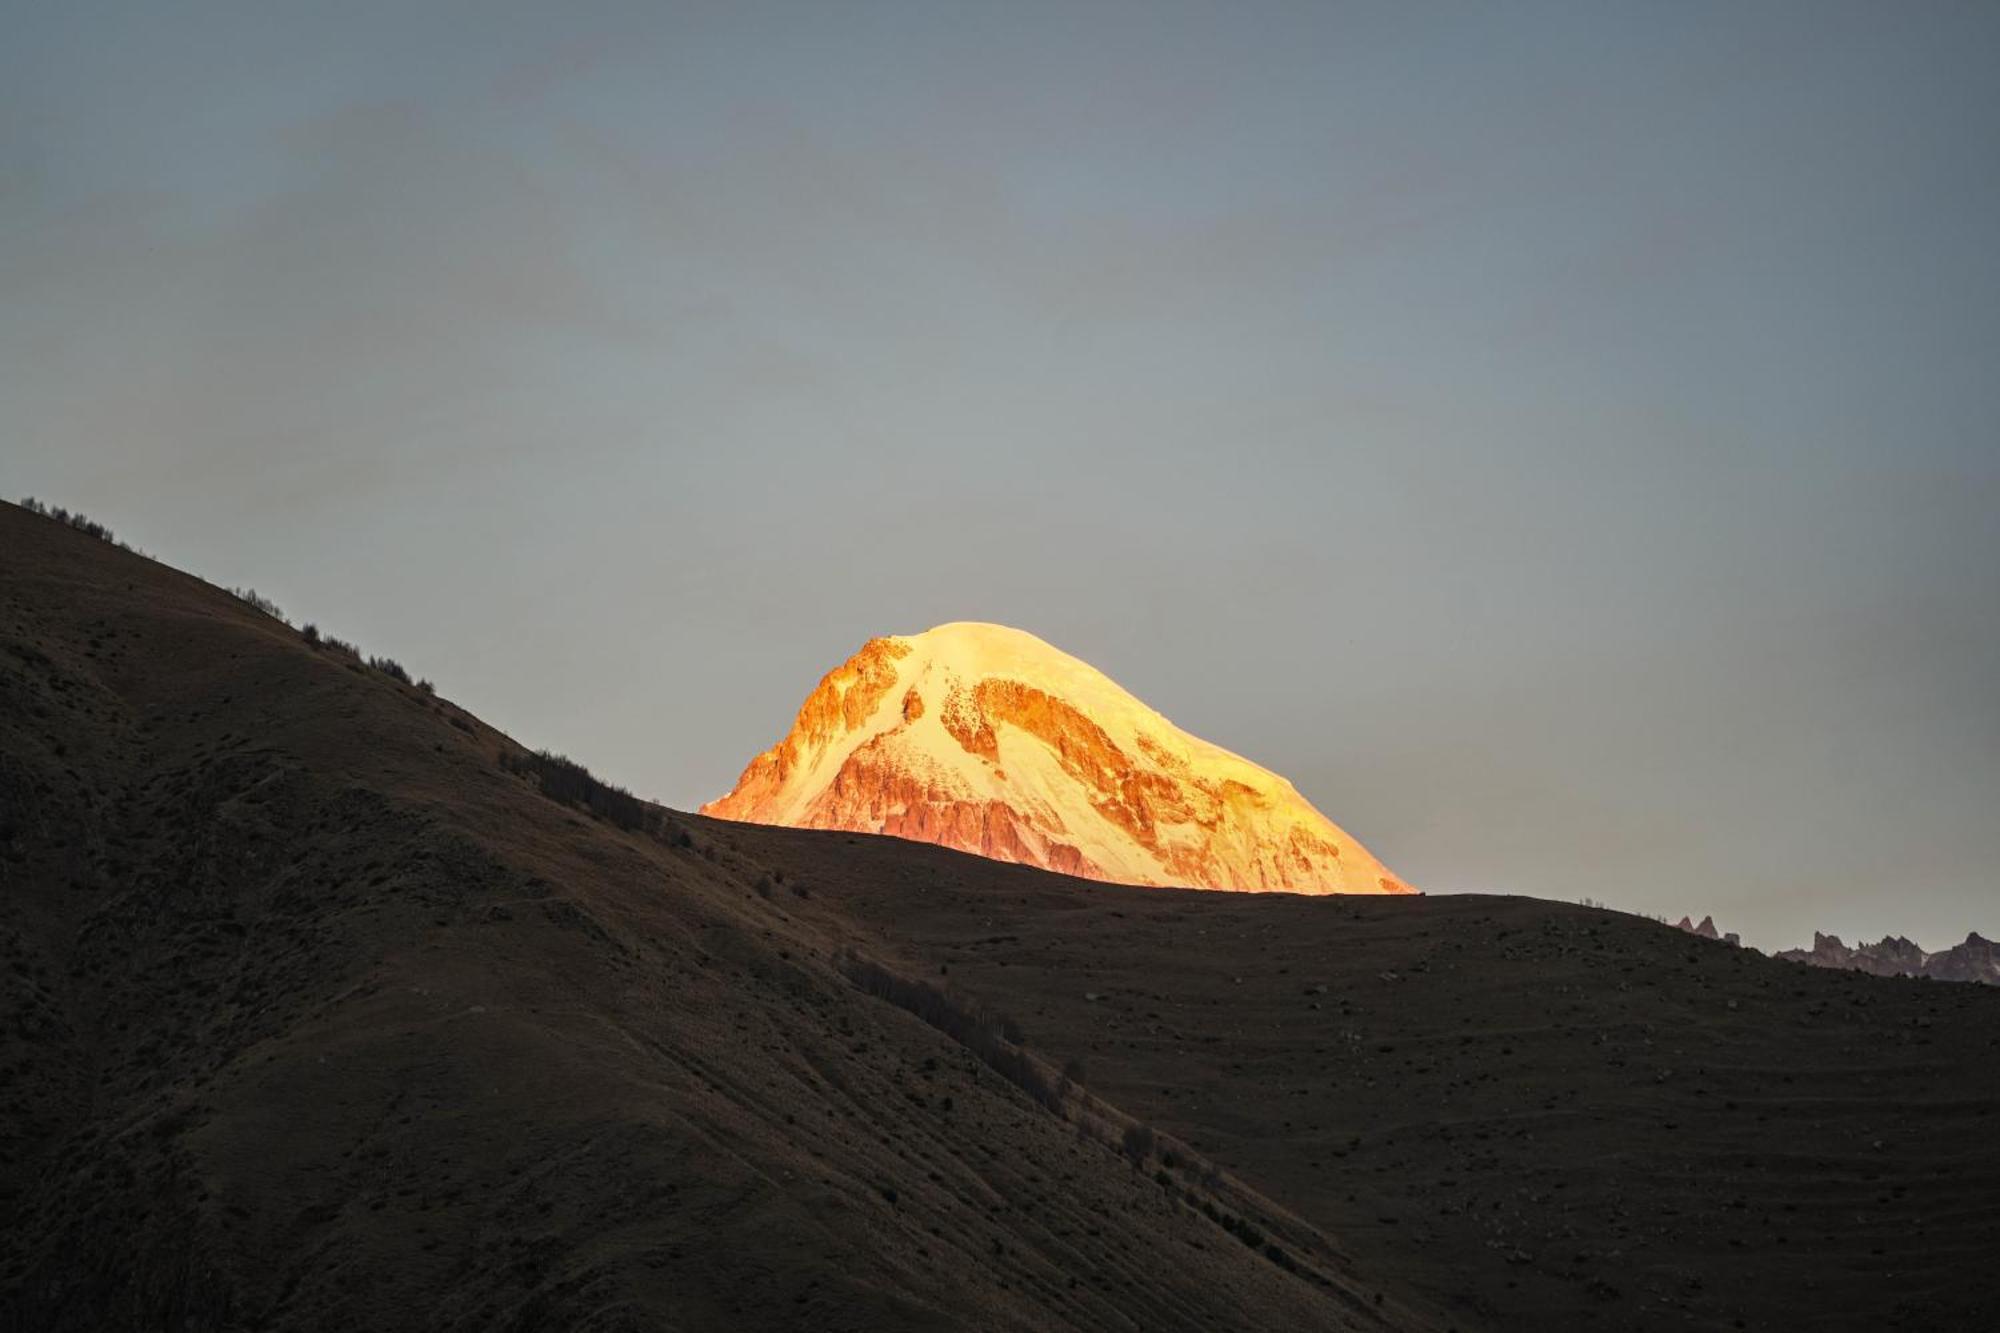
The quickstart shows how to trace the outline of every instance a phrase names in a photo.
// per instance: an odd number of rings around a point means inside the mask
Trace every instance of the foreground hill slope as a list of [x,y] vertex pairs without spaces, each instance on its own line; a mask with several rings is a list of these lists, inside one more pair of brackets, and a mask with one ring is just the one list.
[[512,743],[442,700],[322,646],[213,587],[12,506],[0,506],[0,1093],[0,1327],[15,1329],[1111,1329],[1443,1326],[1353,1280],[1306,1236],[1287,1267],[1245,1245],[994,1070],[1019,1048],[973,1049],[854,984],[837,952],[857,941],[833,899],[779,890],[725,828],[695,832],[656,814],[628,830],[554,801],[498,761]]
[[[511,741],[446,702],[321,647],[211,586],[0,505],[0,1326],[7,1329],[400,1329],[1984,1329],[2000,1293],[2000,991],[1804,969],[1618,915],[1524,899],[1303,897],[1136,889],[1066,878],[890,838],[756,826],[657,812],[603,819],[551,799]],[[1019,1023],[1026,1048],[963,1018],[981,1006]]]
[[744,828],[743,849],[802,877],[915,966],[948,970],[953,985],[1015,1014],[1037,1046],[1082,1068],[1092,1089],[1255,1186],[1335,1241],[1360,1272],[1468,1329],[1988,1329],[2000,1298],[2000,994],[1988,988],[1832,972],[1775,960],[1628,915],[1516,897],[1324,898],[1130,889],[1056,878],[885,839]]
[[794,827],[883,833],[1085,877],[1130,884],[1311,893],[1408,893],[1412,890],[1276,774],[1180,729],[1090,665],[1017,628],[958,621],[914,635],[874,638],[817,684],[780,743],[752,759],[731,791],[702,808],[715,817]]

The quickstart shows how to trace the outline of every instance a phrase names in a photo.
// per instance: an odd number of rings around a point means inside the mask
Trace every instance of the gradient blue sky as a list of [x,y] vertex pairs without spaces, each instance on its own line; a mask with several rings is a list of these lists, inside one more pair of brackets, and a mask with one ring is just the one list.
[[1187,728],[1278,769],[1412,881],[1715,916],[1761,945],[1901,930],[1933,948],[2000,923],[2000,8],[1990,4],[1164,5],[0,4],[0,487],[83,508],[165,558],[400,659],[497,724],[681,807],[717,794],[782,728],[814,679],[869,637],[964,618],[1015,623],[1095,663]]

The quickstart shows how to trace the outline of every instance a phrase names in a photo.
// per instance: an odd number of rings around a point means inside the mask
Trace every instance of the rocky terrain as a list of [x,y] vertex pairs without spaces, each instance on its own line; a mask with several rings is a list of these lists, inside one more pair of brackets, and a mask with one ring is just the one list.
[[2000,945],[1973,932],[1961,943],[1933,953],[1905,938],[1896,936],[1848,947],[1838,937],[1815,932],[1812,948],[1778,951],[1776,958],[1822,967],[1861,971],[1878,976],[1924,977],[1944,981],[1965,981],[2000,986]]
[[875,638],[818,683],[780,744],[752,759],[732,791],[702,808],[707,815],[759,823],[888,834],[1086,877],[1128,883],[1223,889],[1402,894],[1412,890],[1275,774],[1177,728],[1092,667],[1022,631],[991,624],[953,623],[910,637]]
[[480,1329],[1986,1329],[2000,1292],[2000,992],[1791,966],[1621,914],[1523,898],[1226,894],[1100,884],[887,837],[727,822],[658,810],[522,746],[376,660],[303,634],[235,596],[44,518],[0,505],[0,1329]]
[[1677,929],[1706,939],[1719,941],[1734,946],[1741,945],[1740,936],[1734,932],[1726,933],[1720,932],[1711,916],[1705,916],[1699,924],[1694,923],[1685,915],[1677,924]]
[[[2000,985],[2000,946],[1972,931],[1962,943],[1931,953],[1907,938],[1892,935],[1872,944],[1864,942],[1850,948],[1839,937],[1815,932],[1812,948],[1783,950],[1772,956],[1782,960],[1833,969],[1858,971],[1885,977],[1922,977],[1937,980]],[[1720,934],[1710,916],[1697,925],[1683,916],[1677,929],[1708,939],[1739,946],[1740,940],[1736,933]]]

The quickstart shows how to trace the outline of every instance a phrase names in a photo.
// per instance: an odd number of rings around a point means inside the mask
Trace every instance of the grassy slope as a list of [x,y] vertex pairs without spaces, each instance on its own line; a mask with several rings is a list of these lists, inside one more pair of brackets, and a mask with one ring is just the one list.
[[910,967],[946,968],[958,988],[1018,1016],[1032,1045],[1085,1064],[1088,1083],[1122,1108],[1195,1146],[1316,1227],[1363,1272],[1473,1328],[1987,1329],[2000,1297],[2000,990],[1836,972],[1770,959],[1626,915],[1524,898],[1327,899],[1109,887],[1005,867],[888,839],[743,829],[744,850],[815,881],[856,924],[891,941]]
[[852,988],[830,962],[851,929],[829,901],[753,891],[764,868],[717,830],[686,847],[613,829],[548,800],[495,762],[505,739],[444,703],[322,650],[216,589],[10,506],[0,509],[0,1068],[0,1326],[18,1328],[1008,1328],[1382,1327],[1426,1318],[1340,1283],[1318,1287],[1253,1254],[911,1016]]

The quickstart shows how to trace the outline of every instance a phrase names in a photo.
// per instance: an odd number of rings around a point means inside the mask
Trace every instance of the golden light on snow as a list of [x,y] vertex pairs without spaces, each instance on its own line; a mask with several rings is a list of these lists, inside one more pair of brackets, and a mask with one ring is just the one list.
[[1094,668],[1023,631],[989,623],[955,622],[915,635],[874,639],[824,678],[805,701],[788,736],[749,763],[733,791],[702,809],[719,817],[790,826],[892,834],[1089,877],[1128,883],[1226,889],[1373,893],[1413,891],[1275,773],[1183,731]]

